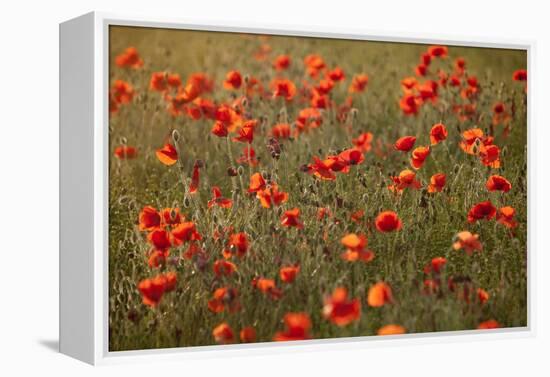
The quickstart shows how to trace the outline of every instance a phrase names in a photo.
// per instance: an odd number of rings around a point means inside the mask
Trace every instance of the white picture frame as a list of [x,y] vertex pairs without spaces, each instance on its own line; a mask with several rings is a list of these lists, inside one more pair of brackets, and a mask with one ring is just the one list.
[[[329,30],[308,26],[242,24],[226,22],[213,24],[196,20],[163,19],[93,12],[60,24],[60,352],[91,364],[105,364],[148,360],[219,357],[318,350],[337,347],[343,349],[387,346],[397,344],[420,344],[440,342],[473,341],[481,339],[502,339],[514,337],[530,337],[535,335],[534,268],[536,257],[533,247],[533,226],[528,227],[528,327],[497,329],[480,332],[476,330],[415,334],[384,337],[359,337],[289,342],[110,352],[108,348],[108,100],[108,26],[118,25],[298,36],[337,38],[378,41],[438,44],[463,46],[522,49],[527,51],[529,82],[533,80],[534,41],[501,40],[497,38],[467,38],[425,35],[413,32],[405,34],[346,29],[342,28]],[[532,159],[534,155],[532,111],[528,106],[528,217],[530,222],[534,220],[532,176]],[[530,84],[528,100],[532,101]]]

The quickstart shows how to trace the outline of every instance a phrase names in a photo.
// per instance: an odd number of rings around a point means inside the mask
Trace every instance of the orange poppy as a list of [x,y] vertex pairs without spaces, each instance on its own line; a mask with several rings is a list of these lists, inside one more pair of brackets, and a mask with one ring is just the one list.
[[348,300],[348,293],[346,288],[342,287],[338,287],[333,292],[331,296],[327,296],[324,300],[323,315],[326,319],[338,326],[345,326],[360,319],[361,315],[361,304],[359,298]]
[[394,324],[390,324],[382,327],[377,331],[377,335],[381,336],[388,335],[397,335],[404,334],[406,333],[406,329],[402,326]]
[[156,151],[156,155],[159,161],[165,165],[170,166],[175,164],[178,160],[178,153],[176,149],[172,144],[168,143],[161,148]]
[[253,124],[247,122],[244,126],[240,128],[238,132],[238,136],[233,138],[233,141],[241,142],[250,144],[253,142],[254,134],[254,125],[251,125]]
[[360,149],[356,148],[352,148],[342,151],[338,156],[338,158],[343,161],[345,165],[357,165],[361,163],[365,160],[363,153]]
[[416,169],[420,169],[421,167],[424,163],[426,158],[429,156],[430,152],[430,147],[427,147],[421,146],[419,147],[418,147],[413,150],[410,162],[411,162],[411,166]]
[[464,131],[462,134],[462,140],[459,144],[460,148],[469,154],[476,154],[474,150],[475,146],[480,142],[483,142],[484,134],[482,130],[478,128],[475,128]]
[[448,48],[445,46],[430,46],[428,49],[428,53],[433,57],[438,57],[442,58],[447,57],[448,53]]
[[264,179],[260,173],[254,173],[250,178],[250,182],[248,190],[249,193],[256,193],[261,190],[264,190],[266,187],[266,183]]
[[276,333],[273,339],[275,341],[286,341],[305,340],[311,338],[309,331],[311,327],[311,321],[307,313],[287,313],[284,317],[285,331],[279,332]]
[[213,298],[208,301],[208,309],[214,313],[220,313],[226,310],[231,313],[237,312],[240,308],[240,304],[238,300],[238,293],[236,289],[229,287],[223,287],[215,290],[213,294]]
[[365,211],[363,210],[358,210],[352,213],[351,213],[350,217],[351,221],[352,221],[359,224],[363,220],[365,213]]
[[515,213],[515,209],[514,208],[509,206],[505,206],[505,207],[500,208],[497,214],[497,222],[506,226],[506,227],[511,229],[517,227],[517,221],[514,220]]
[[326,207],[322,207],[317,209],[317,220],[322,221],[326,216],[327,218],[332,217],[332,212],[331,214],[330,208]]
[[280,191],[278,185],[275,183],[273,183],[269,186],[262,190],[257,191],[257,197],[260,201],[261,205],[265,208],[269,208],[273,205],[274,206],[278,206],[288,201],[288,197],[289,197],[288,193]]
[[413,147],[416,141],[416,137],[412,136],[405,136],[400,138],[395,142],[394,147],[396,150],[405,152],[409,152]]
[[202,240],[202,236],[198,232],[196,228],[196,223],[189,221],[188,222],[184,222],[180,224],[175,228],[173,229],[171,233],[174,240],[175,244],[179,245],[185,242],[194,241],[198,241]]
[[461,231],[456,236],[456,240],[453,244],[453,249],[458,250],[463,249],[467,255],[471,255],[475,251],[482,251],[483,247],[479,239],[479,234],[473,234],[468,231]]
[[324,61],[319,55],[315,54],[309,54],[311,55],[307,55],[304,59],[304,63],[306,66],[308,74],[312,77],[316,77],[320,71],[324,69],[326,65]]
[[324,80],[320,80],[318,85],[316,86],[315,87],[317,93],[321,95],[324,95],[329,93],[333,88],[335,84],[334,80],[328,79],[322,79]]
[[148,263],[149,267],[154,268],[156,268],[165,264],[167,258],[169,253],[168,250],[153,250],[150,254],[148,259]]
[[240,233],[235,233],[230,235],[228,244],[231,251],[236,251],[237,255],[241,257],[245,255],[248,250],[249,244],[248,238],[247,234],[243,232],[238,232]]
[[143,61],[140,56],[136,48],[134,47],[127,47],[124,52],[119,55],[115,57],[115,64],[120,67],[137,69],[143,67]]
[[363,92],[366,88],[368,84],[369,78],[367,74],[359,74],[354,76],[348,89],[349,94],[350,93],[358,93]]
[[290,80],[286,79],[280,79],[276,78],[271,83],[271,87],[273,91],[273,96],[274,98],[278,97],[282,97],[288,101],[292,100],[296,93],[296,87],[294,83]]
[[233,89],[238,89],[241,87],[242,81],[242,77],[240,73],[240,72],[233,70],[234,71],[229,71],[226,75],[226,77],[223,83],[223,87],[230,90]]
[[493,175],[491,176],[490,176],[486,183],[486,186],[489,191],[499,191],[508,192],[512,187],[510,182],[505,178],[499,175]]
[[469,223],[473,223],[477,221],[482,219],[489,220],[495,217],[496,213],[496,209],[490,201],[485,201],[474,205],[470,210],[467,217]]
[[115,80],[111,91],[111,95],[113,100],[116,104],[126,104],[131,102],[133,98],[134,94],[134,90],[131,84],[122,80]]
[[371,147],[371,143],[373,139],[373,134],[369,132],[364,132],[354,139],[352,139],[352,144],[358,149],[363,152],[367,152],[371,150],[372,146]]
[[416,78],[417,77],[410,76],[412,77],[407,77],[401,80],[401,85],[403,90],[406,92],[410,91],[417,86],[418,82]]
[[291,63],[291,58],[287,55],[280,55],[275,58],[275,59],[273,63],[273,67],[277,70],[280,71],[288,69]]
[[219,259],[214,262],[213,266],[213,270],[214,272],[217,277],[224,276],[229,276],[233,274],[233,273],[237,271],[237,268],[235,264],[224,259]]
[[322,123],[322,116],[320,110],[315,108],[311,107],[300,110],[296,121],[297,132],[300,133],[304,132],[320,127]]
[[241,342],[246,343],[251,343],[256,341],[256,331],[254,327],[250,326],[249,326],[242,329],[241,328],[240,334],[240,338]]
[[375,221],[375,225],[378,231],[383,232],[390,232],[402,229],[402,222],[396,213],[392,211],[383,211],[376,217]]
[[212,334],[216,342],[222,344],[226,344],[233,343],[234,341],[234,334],[232,329],[225,321],[214,328]]
[[282,296],[282,292],[276,285],[274,280],[272,279],[260,278],[255,281],[255,287],[263,293],[269,295],[272,299],[277,300],[281,298]]
[[368,242],[366,236],[361,234],[359,235],[352,233],[342,238],[341,242],[347,249],[341,256],[343,260],[349,261],[351,262],[355,261],[360,260],[364,262],[369,262],[373,260],[375,256],[373,252],[369,250],[365,250]]
[[430,140],[432,145],[438,144],[446,139],[448,135],[448,132],[445,126],[441,123],[437,123],[431,128],[430,135]]
[[514,70],[512,77],[513,80],[516,81],[527,81],[527,71],[524,69],[519,69],[515,71]]
[[290,138],[291,134],[291,132],[290,125],[286,123],[280,123],[282,124],[277,124],[273,126],[271,130],[271,134],[274,138],[281,139],[286,139]]
[[416,178],[416,173],[408,169],[404,169],[406,170],[401,171],[397,177],[392,177],[393,184],[388,187],[390,191],[398,192],[402,192],[406,188],[410,188],[417,189],[421,188],[421,184]]
[[430,183],[428,186],[428,192],[430,193],[441,192],[446,184],[446,175],[443,173],[435,173],[430,179]]
[[296,277],[300,270],[300,266],[285,266],[280,268],[279,274],[281,281],[285,282],[286,283],[293,283],[296,278]]
[[212,186],[212,199],[208,201],[207,205],[209,209],[216,205],[222,208],[231,208],[233,203],[232,200],[224,197],[222,195],[220,188],[216,186]]
[[133,147],[129,146],[119,146],[115,148],[114,153],[115,157],[119,158],[120,159],[131,159],[136,158],[137,154],[137,149]]
[[383,282],[378,282],[369,288],[367,299],[368,305],[374,307],[380,307],[388,303],[393,302],[393,298],[392,291],[389,285]]
[[481,288],[478,288],[477,291],[477,297],[479,301],[482,305],[486,303],[489,300],[490,296],[488,292]]
[[169,248],[172,246],[169,233],[166,230],[162,229],[154,229],[148,236],[148,241],[158,250],[164,250]]
[[293,209],[285,211],[281,219],[281,225],[285,227],[296,227],[297,229],[301,229],[303,228],[303,224],[300,219],[300,209],[298,208],[293,208]]
[[193,194],[197,192],[199,187],[200,173],[200,168],[202,167],[202,163],[201,162],[197,160],[194,164],[192,174],[191,182],[189,188],[189,194]]
[[153,230],[159,227],[161,223],[161,216],[155,208],[151,206],[145,206],[142,210],[139,215],[139,231],[148,231]]
[[501,327],[501,324],[495,320],[493,319],[491,319],[480,323],[477,328],[478,329],[496,329]]

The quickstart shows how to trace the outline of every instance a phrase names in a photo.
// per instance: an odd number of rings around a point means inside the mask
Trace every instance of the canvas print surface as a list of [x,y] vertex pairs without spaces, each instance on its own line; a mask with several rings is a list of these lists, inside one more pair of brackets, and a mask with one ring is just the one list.
[[109,37],[109,121],[109,351],[249,343],[518,327],[527,326],[527,53],[523,50],[463,47],[111,26]]

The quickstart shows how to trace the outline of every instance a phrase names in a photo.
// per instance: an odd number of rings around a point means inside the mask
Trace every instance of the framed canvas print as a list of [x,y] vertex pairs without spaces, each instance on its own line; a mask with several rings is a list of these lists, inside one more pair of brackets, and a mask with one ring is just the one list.
[[531,334],[530,291],[532,252],[528,247],[529,64],[531,43],[378,35],[346,30],[290,29],[250,25],[213,25],[92,13],[60,24],[60,219],[60,351],[92,364],[164,355],[244,353],[421,341],[425,339]]

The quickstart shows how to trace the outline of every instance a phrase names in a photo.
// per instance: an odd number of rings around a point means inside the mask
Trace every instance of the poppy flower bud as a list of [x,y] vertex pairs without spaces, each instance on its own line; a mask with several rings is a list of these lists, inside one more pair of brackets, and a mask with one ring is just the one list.
[[250,81],[250,76],[248,75],[244,75],[243,79],[245,84],[248,85]]
[[175,143],[177,144],[179,140],[179,138],[180,136],[178,131],[177,130],[173,130],[171,135],[174,142]]
[[183,203],[185,208],[189,208],[190,204],[190,202],[188,198],[185,198]]
[[228,176],[233,177],[237,176],[238,174],[238,173],[236,169],[232,167],[228,167],[227,170],[227,172]]
[[242,165],[238,167],[237,172],[238,175],[241,176],[244,174],[244,169]]

